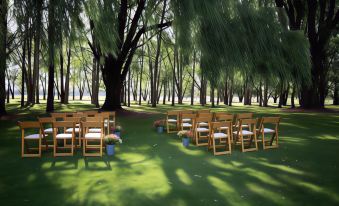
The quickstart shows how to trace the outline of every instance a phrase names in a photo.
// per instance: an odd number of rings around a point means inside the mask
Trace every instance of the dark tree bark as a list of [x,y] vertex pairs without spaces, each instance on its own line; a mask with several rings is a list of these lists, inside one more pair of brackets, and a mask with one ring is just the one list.
[[339,105],[339,83],[337,82],[335,82],[334,87],[333,101],[333,105]]
[[21,67],[22,71],[21,86],[21,107],[22,109],[25,105],[24,99],[25,91],[25,83],[27,74],[26,67],[26,41],[23,41],[22,52],[22,69]]
[[263,103],[263,107],[267,107],[268,105],[268,98],[269,100],[268,93],[268,81],[266,78],[264,81],[264,92]]
[[64,100],[64,104],[68,104],[69,102],[69,88],[70,74],[71,58],[71,40],[69,40],[69,43],[67,53],[67,65],[66,72],[65,83]]
[[[102,69],[102,75],[103,81],[106,87],[106,98],[104,103],[102,107],[103,110],[111,110],[122,109],[120,99],[121,95],[121,91],[123,87],[123,82],[125,81],[128,70],[131,63],[139,41],[141,36],[146,32],[153,29],[161,29],[170,26],[172,22],[167,22],[163,24],[159,24],[148,27],[144,26],[140,28],[138,24],[144,10],[145,10],[145,6],[146,0],[142,0],[138,1],[134,14],[128,29],[127,35],[125,37],[125,30],[127,21],[128,13],[128,0],[121,0],[118,17],[117,29],[118,31],[117,45],[117,49],[115,52],[116,55],[113,55],[113,53],[109,53],[104,56],[104,66]],[[101,57],[98,53],[95,45],[88,42],[96,58]]]
[[194,105],[194,88],[195,76],[195,72],[196,56],[196,50],[194,50],[193,57],[193,67],[192,76],[192,80],[191,95],[191,105]]
[[5,115],[6,115],[6,106],[5,108],[6,95],[5,84],[6,86],[5,80],[6,62],[7,56],[6,52],[7,36],[7,18],[8,4],[7,0],[4,0],[0,1],[0,52],[0,101],[0,116]]
[[55,0],[50,0],[48,8],[48,23],[49,21],[48,30],[48,48],[49,58],[48,85],[47,104],[46,108],[46,112],[50,112],[54,111],[54,73],[55,67],[54,69],[55,53],[55,25],[53,24],[55,17],[54,13],[55,9]]

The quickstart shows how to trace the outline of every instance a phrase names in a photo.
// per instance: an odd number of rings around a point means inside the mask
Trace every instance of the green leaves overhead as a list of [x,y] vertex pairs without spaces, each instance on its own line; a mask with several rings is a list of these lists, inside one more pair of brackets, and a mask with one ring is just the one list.
[[175,17],[174,29],[177,31],[179,39],[179,46],[184,50],[190,49],[190,43],[193,37],[196,38],[197,46],[201,53],[202,68],[209,79],[215,81],[216,77],[222,77],[224,73],[232,73],[236,70],[240,70],[245,75],[260,75],[265,79],[286,79],[293,80],[298,83],[309,78],[309,70],[310,64],[308,46],[306,38],[301,33],[284,30],[279,21],[275,8],[269,7],[259,7],[256,1],[252,2],[231,0],[190,0],[180,1],[172,1]]

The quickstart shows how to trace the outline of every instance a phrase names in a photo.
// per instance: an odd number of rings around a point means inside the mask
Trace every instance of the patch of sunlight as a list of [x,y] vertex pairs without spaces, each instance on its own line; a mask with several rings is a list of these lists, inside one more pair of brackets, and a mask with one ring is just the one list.
[[264,166],[265,166],[276,169],[286,172],[298,175],[306,175],[306,173],[302,171],[289,167],[285,165],[278,165],[265,162],[257,162],[260,164]]
[[294,124],[296,123],[290,123],[284,122],[280,124],[284,126],[299,128],[300,129],[309,129],[309,128],[304,126],[298,125]]
[[206,154],[205,151],[193,149],[190,149],[190,146],[189,148],[185,148],[181,143],[175,142],[171,142],[168,144],[170,144],[177,147],[179,150],[187,155],[196,156],[201,156]]
[[183,183],[187,185],[192,185],[193,182],[192,181],[189,175],[182,169],[177,169],[176,171],[176,175],[177,175],[179,180]]
[[319,136],[315,137],[315,139],[324,140],[339,140],[339,138],[335,136],[329,135],[321,135],[323,136]]
[[246,183],[246,185],[249,189],[251,191],[256,194],[261,196],[264,198],[271,200],[271,201],[275,203],[271,205],[291,205],[292,203],[283,193],[279,194],[268,189],[266,189],[257,184],[251,183]]
[[241,197],[241,194],[237,193],[233,188],[233,187],[224,181],[219,178],[212,176],[208,176],[207,179],[211,184],[212,186],[216,188],[217,193],[219,193],[221,197],[223,197],[228,204],[233,205],[239,205],[239,203],[242,203],[242,205],[247,205],[249,204],[245,203]]
[[258,170],[253,169],[249,168],[245,168],[241,170],[244,171],[248,174],[247,175],[254,177],[255,178],[256,178],[264,183],[269,184],[276,186],[282,186],[282,184],[276,180],[274,179],[269,175],[265,173]]
[[234,170],[236,169],[233,165],[229,164],[227,164],[223,161],[222,161],[219,159],[214,158],[214,159],[209,160],[209,162],[210,164],[218,167],[224,169],[230,170]]
[[173,204],[169,204],[169,205],[182,206],[187,206],[187,204],[184,200],[180,199],[174,199],[173,202]]
[[296,186],[304,187],[313,192],[318,193],[329,196],[331,199],[339,203],[339,195],[336,193],[327,189],[311,183],[309,182],[301,181],[300,179],[292,178],[289,176],[285,175],[281,176],[288,182],[291,184],[298,185]]
[[139,153],[122,153],[120,154],[119,155],[119,159],[124,162],[122,163],[134,164],[143,163],[147,160],[147,156],[143,155]]
[[237,167],[240,167],[244,165],[243,163],[235,161],[231,161],[231,164]]
[[34,182],[36,179],[36,175],[34,174],[30,174],[27,178],[27,182]]

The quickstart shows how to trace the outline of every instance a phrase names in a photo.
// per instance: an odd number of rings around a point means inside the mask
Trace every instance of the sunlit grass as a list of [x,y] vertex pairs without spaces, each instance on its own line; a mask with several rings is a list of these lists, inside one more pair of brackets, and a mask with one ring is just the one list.
[[[122,116],[118,113],[117,121],[123,128],[123,144],[117,146],[115,157],[91,158],[82,157],[81,151],[77,151],[74,157],[53,158],[51,152],[44,152],[42,158],[20,159],[20,133],[15,121],[30,119],[45,115],[45,104],[36,105],[30,108],[20,109],[19,102],[8,104],[8,111],[12,116],[11,120],[0,121],[1,136],[0,153],[0,197],[4,205],[47,205],[84,205],[223,205],[301,205],[320,205],[336,205],[339,201],[338,174],[339,160],[337,156],[339,115],[332,113],[292,113],[274,108],[260,108],[256,106],[242,106],[236,103],[234,107],[220,106],[211,111],[226,111],[231,113],[246,112],[253,112],[256,117],[279,115],[283,118],[280,129],[280,148],[263,151],[259,143],[259,152],[241,153],[238,147],[232,147],[232,155],[214,156],[204,147],[196,147],[192,145],[187,148],[183,147],[180,139],[174,134],[157,134],[152,127],[153,120],[164,118],[166,110],[179,109],[198,109],[203,107],[197,105],[193,107],[187,104],[174,106],[163,105],[153,108],[146,104],[132,104],[131,108],[123,107],[132,112],[138,111],[146,114]],[[57,111],[68,111],[96,109],[87,101],[73,101],[68,105],[55,104]]]

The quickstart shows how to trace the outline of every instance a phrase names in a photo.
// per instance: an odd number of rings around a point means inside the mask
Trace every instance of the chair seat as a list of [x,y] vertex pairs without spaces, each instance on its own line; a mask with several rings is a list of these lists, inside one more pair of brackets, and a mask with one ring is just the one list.
[[192,124],[188,123],[182,123],[182,126],[185,127],[192,127]]
[[74,126],[79,127],[80,125],[80,123],[78,123]]
[[[275,130],[268,128],[264,128],[264,133],[275,133]],[[255,130],[258,131],[259,131],[259,129]],[[262,132],[261,130],[260,132]]]
[[175,119],[168,119],[167,121],[170,123],[176,123],[178,121]]
[[197,124],[200,126],[208,126],[208,123],[204,122],[201,122]]
[[44,130],[44,133],[51,134],[53,133],[53,128],[48,128]]
[[230,127],[220,127],[220,129],[225,130],[229,128]]
[[99,128],[90,128],[89,131],[89,133],[101,133],[101,129]]
[[223,133],[215,133],[211,136],[215,139],[226,138],[227,136],[227,134]]
[[[242,135],[253,135],[254,133],[250,131],[244,130],[242,130]],[[237,134],[237,131],[234,131],[236,132],[232,132],[235,134]],[[239,131],[239,133],[240,133],[240,132]]]
[[[30,134],[32,135],[25,136],[24,139],[39,139],[39,134]],[[41,136],[43,138],[44,138],[42,134]]]
[[[73,128],[68,128],[67,130],[66,128],[66,133],[72,133],[73,132]],[[79,133],[80,129],[78,128],[74,128],[75,133]]]
[[72,134],[61,133],[56,135],[56,139],[72,139]]
[[210,130],[207,128],[197,128],[196,131],[199,132],[208,132]]
[[181,120],[184,122],[190,122],[192,120],[188,118],[185,118]]
[[101,139],[101,133],[88,133],[86,134],[85,135],[85,139]]

